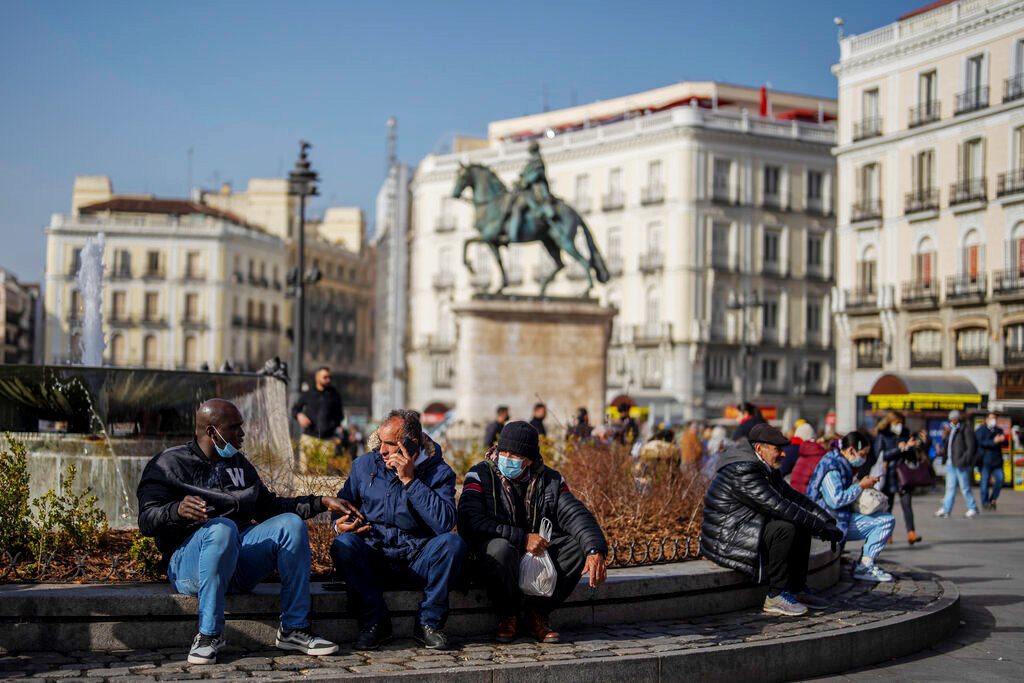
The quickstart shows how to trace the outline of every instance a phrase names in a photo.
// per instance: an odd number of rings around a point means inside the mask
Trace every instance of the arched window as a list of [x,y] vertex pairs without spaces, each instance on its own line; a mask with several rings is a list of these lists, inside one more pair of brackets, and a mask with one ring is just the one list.
[[985,255],[981,235],[978,230],[972,229],[965,235],[962,250],[961,274],[971,282],[976,282],[984,271],[985,267],[984,260]]
[[110,352],[109,354],[110,364],[114,366],[123,366],[125,363],[125,340],[123,334],[112,334],[110,341]]
[[934,244],[930,237],[925,236],[918,243],[917,248],[913,257],[913,267],[912,269],[914,282],[922,287],[929,288],[935,277],[936,256]]
[[649,325],[655,325],[660,322],[661,314],[661,304],[660,291],[657,286],[650,286],[646,292],[645,305],[645,322]]
[[856,283],[858,292],[865,294],[872,294],[876,292],[877,254],[875,247],[869,244],[863,251],[860,260],[857,265],[857,278]]
[[1024,275],[1024,220],[1015,226],[1011,233],[1009,248],[1008,261],[1013,271],[1019,276]]
[[157,366],[157,339],[155,335],[147,335],[143,341],[143,365],[148,368],[155,367]]
[[969,327],[958,330],[956,336],[956,365],[961,366],[989,366],[989,344],[988,329],[981,327]]
[[942,367],[942,346],[941,331],[933,329],[925,329],[914,332],[911,336],[911,367]]

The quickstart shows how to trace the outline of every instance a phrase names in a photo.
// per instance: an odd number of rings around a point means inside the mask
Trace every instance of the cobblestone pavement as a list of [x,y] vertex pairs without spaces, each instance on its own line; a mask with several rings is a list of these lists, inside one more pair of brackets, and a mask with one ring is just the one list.
[[541,645],[523,638],[511,644],[499,645],[480,639],[458,643],[456,649],[444,653],[419,648],[412,640],[399,640],[374,653],[355,653],[344,647],[337,655],[319,658],[285,654],[280,651],[223,653],[218,665],[192,666],[185,663],[187,644],[156,650],[105,653],[83,652],[67,654],[28,652],[0,658],[0,677],[60,681],[114,681],[121,683],[132,681],[259,678],[264,679],[301,679],[312,674],[319,677],[496,667],[505,664],[581,660],[709,648],[737,643],[784,640],[788,638],[863,625],[922,609],[941,596],[941,587],[933,575],[892,565],[887,567],[899,577],[893,584],[869,584],[849,580],[849,564],[844,564],[844,579],[824,595],[831,603],[829,607],[798,619],[771,617],[754,610],[698,618],[615,625],[563,633],[563,644]]
[[907,681],[1024,681],[1024,651],[1021,646],[1024,629],[1024,493],[1004,489],[998,503],[999,511],[984,511],[973,519],[965,518],[963,501],[958,496],[952,518],[940,519],[933,516],[941,501],[941,496],[934,494],[913,498],[917,530],[925,538],[923,543],[910,547],[906,542],[902,515],[898,505],[896,543],[883,552],[882,557],[933,572],[955,583],[961,595],[961,626],[951,637],[919,654],[825,680],[842,681],[900,680]]

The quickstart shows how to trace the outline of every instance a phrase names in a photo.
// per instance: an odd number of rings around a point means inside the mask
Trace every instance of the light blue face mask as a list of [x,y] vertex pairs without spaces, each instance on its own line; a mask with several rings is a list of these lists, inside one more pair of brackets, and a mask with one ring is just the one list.
[[509,479],[516,479],[522,474],[525,465],[525,461],[511,458],[499,455],[497,466],[502,475]]
[[858,455],[857,457],[852,460],[848,459],[848,461],[853,468],[858,468],[865,464],[866,458],[863,456]]
[[214,446],[219,456],[226,459],[231,458],[238,454],[239,450],[231,443],[226,440],[215,427],[213,428],[216,433],[226,444],[222,447],[218,445],[214,439]]

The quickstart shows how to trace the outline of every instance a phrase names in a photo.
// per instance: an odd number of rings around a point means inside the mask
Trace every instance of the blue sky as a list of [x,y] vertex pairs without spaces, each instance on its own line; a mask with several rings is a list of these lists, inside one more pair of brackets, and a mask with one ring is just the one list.
[[44,228],[53,212],[68,212],[73,178],[79,174],[111,175],[116,191],[184,197],[188,182],[187,149],[193,148],[193,184],[213,187],[226,180],[242,188],[249,177],[282,175],[293,165],[300,137],[313,142],[312,159],[323,180],[314,213],[328,205],[359,205],[372,217],[373,203],[385,169],[385,120],[393,114],[399,121],[399,155],[414,164],[450,132],[484,133],[488,121],[541,111],[545,97],[552,108],[621,95],[682,80],[721,80],[834,97],[835,83],[829,69],[838,54],[833,16],[844,16],[849,34],[871,30],[924,3],[920,0],[821,2],[598,2],[377,1],[369,2],[141,2],[3,0],[0,7],[0,264],[25,280],[40,280],[44,264]]

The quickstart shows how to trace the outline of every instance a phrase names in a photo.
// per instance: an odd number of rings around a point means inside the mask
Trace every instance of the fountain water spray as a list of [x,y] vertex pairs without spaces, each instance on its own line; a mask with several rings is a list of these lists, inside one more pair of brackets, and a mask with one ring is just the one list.
[[81,252],[81,263],[77,278],[78,286],[84,301],[84,311],[81,341],[81,361],[83,365],[97,367],[102,365],[103,353],[105,346],[103,334],[102,301],[103,260],[105,237],[104,233],[100,233],[94,238],[88,238]]

